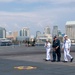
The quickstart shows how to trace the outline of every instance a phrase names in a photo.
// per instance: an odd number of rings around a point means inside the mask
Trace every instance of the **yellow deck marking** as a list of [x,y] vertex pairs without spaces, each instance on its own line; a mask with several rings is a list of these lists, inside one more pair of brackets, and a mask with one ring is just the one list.
[[29,66],[17,66],[19,67],[14,67],[15,69],[22,70],[28,70],[37,69],[37,67]]

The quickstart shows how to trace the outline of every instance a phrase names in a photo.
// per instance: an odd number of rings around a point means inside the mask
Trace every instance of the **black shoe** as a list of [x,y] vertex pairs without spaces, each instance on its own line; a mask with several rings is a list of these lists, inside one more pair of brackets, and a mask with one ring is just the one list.
[[45,59],[45,61],[51,61],[46,59]]
[[62,62],[67,63],[69,61],[64,61]]
[[55,60],[50,61],[53,62],[55,62]]
[[73,57],[70,62],[73,62],[73,58],[74,59]]

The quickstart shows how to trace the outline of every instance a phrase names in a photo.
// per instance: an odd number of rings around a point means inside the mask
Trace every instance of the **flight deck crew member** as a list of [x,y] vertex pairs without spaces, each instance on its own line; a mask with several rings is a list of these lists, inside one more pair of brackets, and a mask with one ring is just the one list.
[[56,54],[57,56],[57,62],[60,62],[61,56],[60,45],[60,41],[57,37],[56,35],[53,40],[53,46],[52,44],[53,50],[53,61],[51,62],[55,62],[56,60]]
[[71,63],[73,60],[73,58],[70,54],[71,41],[66,34],[64,37],[64,42],[62,48],[64,51],[64,62],[68,62],[70,60]]
[[50,61],[51,59],[50,52],[51,48],[51,44],[47,39],[44,47],[46,48],[46,61]]

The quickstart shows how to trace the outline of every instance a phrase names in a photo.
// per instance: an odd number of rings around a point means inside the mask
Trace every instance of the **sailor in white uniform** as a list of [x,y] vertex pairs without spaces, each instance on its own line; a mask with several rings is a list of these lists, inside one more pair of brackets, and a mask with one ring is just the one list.
[[64,37],[64,42],[62,48],[64,51],[64,62],[68,62],[70,60],[71,63],[73,60],[73,58],[70,54],[71,41],[66,34]]
[[51,48],[51,44],[47,39],[44,47],[46,48],[46,61],[50,61],[51,59],[50,52]]

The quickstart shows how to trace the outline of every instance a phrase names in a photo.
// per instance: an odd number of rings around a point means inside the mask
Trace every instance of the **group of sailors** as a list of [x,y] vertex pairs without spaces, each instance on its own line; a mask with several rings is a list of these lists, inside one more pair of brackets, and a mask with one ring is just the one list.
[[[61,47],[60,40],[56,37],[58,36],[54,36],[52,46],[51,44],[47,39],[45,44],[46,52],[46,61],[50,61],[55,62],[57,57],[57,62],[60,62],[61,60],[61,50],[64,50],[64,62],[68,62],[68,61],[72,62],[74,58],[70,55],[71,41],[68,37],[66,34],[64,37],[64,41],[61,49],[60,45]],[[52,54],[53,58],[51,58],[51,56],[50,52],[52,48]]]

